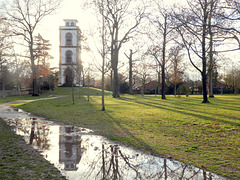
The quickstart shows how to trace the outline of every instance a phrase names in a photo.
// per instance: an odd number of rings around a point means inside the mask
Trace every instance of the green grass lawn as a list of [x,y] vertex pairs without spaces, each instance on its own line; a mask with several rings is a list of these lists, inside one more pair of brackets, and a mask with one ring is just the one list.
[[[162,100],[161,96],[149,95],[142,96],[140,95],[123,95],[119,98],[113,99],[110,94],[106,91],[106,111],[101,111],[101,95],[94,89],[90,89],[90,101],[87,101],[86,93],[86,89],[82,88],[80,100],[78,96],[79,93],[75,93],[75,105],[72,104],[71,96],[62,97],[57,99],[27,103],[17,107],[25,110],[61,123],[70,124],[92,129],[98,134],[104,135],[113,140],[117,140],[152,153],[174,158],[183,162],[191,164],[234,179],[240,179],[240,95],[217,95],[213,98],[209,99],[211,103],[206,104],[202,104],[202,96],[198,95],[193,95],[188,97],[182,96],[183,97],[166,96],[167,100]],[[71,94],[71,88],[58,88],[54,93],[56,95],[65,94]]]

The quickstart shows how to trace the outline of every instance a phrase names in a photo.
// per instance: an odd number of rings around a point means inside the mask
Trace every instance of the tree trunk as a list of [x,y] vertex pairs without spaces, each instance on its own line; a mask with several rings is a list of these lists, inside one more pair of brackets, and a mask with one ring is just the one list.
[[167,168],[167,161],[164,157],[164,179],[167,180],[168,179]]
[[[80,97],[81,96],[81,68],[79,69],[79,88],[78,89],[79,89],[79,93],[78,94],[79,95],[79,99],[82,98]],[[81,67],[81,66],[80,66]]]
[[202,79],[203,93],[203,102],[201,103],[209,103],[207,95],[208,94],[207,91],[207,78],[206,73],[203,72],[202,75]]
[[155,88],[155,98],[157,94],[157,85]]
[[207,91],[207,83],[206,66],[206,33],[207,17],[207,7],[206,9],[207,4],[206,0],[205,0],[204,15],[203,27],[202,42],[202,74],[201,72],[202,78],[203,94],[203,99],[202,103],[208,103],[209,101],[208,102]]
[[[105,54],[106,56],[105,47],[105,41],[106,43],[105,35],[105,20],[103,16],[102,19],[102,71],[101,69],[102,73],[102,111],[105,111],[104,93],[104,83],[105,67]],[[100,13],[104,14],[103,11],[103,1],[105,0],[102,0],[102,12]],[[105,174],[105,170],[103,170],[103,174]],[[103,162],[104,167],[102,168],[105,169],[105,166]],[[106,176],[103,176],[103,180],[104,178]],[[103,148],[104,150],[104,146],[103,144]],[[104,158],[104,155],[103,156]]]
[[214,97],[213,92],[213,65],[214,67],[213,58],[213,38],[212,27],[211,23],[212,17],[213,5],[213,1],[211,1],[211,9],[209,18],[209,22],[208,26],[210,38],[210,47],[209,58],[210,66],[209,71],[210,69],[209,74],[209,97]]
[[113,98],[115,98],[119,97],[119,91],[118,76],[118,48],[116,47],[114,47],[112,51],[112,61],[113,77]]
[[88,102],[90,99],[90,87],[89,89],[90,80],[89,73],[88,76],[88,90],[87,90]]
[[165,94],[165,71],[163,67],[162,69],[162,99],[166,99]]
[[[104,72],[102,72],[102,111],[105,111],[105,107],[104,96]],[[104,66],[103,69],[104,71]]]
[[113,91],[113,69],[111,69],[110,78],[110,91]]
[[161,83],[160,85],[161,81],[160,83],[161,77],[161,72],[159,68],[158,75],[158,95],[162,94],[161,93]]
[[144,79],[143,77],[142,82],[141,95],[144,96],[145,90],[145,77]]
[[132,94],[133,94],[132,83],[132,53],[133,55],[132,50],[130,50],[129,63],[129,93]]
[[213,70],[210,70],[209,75],[209,97],[214,97],[213,90]]
[[105,58],[103,55],[102,59],[103,63],[102,61],[102,111],[105,111],[105,107],[104,96],[104,70]]
[[105,180],[106,179],[105,176],[106,172],[105,167],[105,151],[104,144],[102,144],[102,175],[103,173],[102,179]]
[[167,16],[163,17],[165,18],[164,21],[165,19],[164,23],[164,27],[163,42],[163,48],[162,53],[163,57],[162,66],[162,99],[166,99],[165,92],[165,68],[166,56],[165,58],[166,50],[166,44],[167,28]]
[[4,81],[5,77],[2,63],[1,65],[2,77],[2,92],[3,90],[2,94],[2,98],[5,99],[6,98],[5,93],[5,79]]
[[5,90],[5,82],[4,81],[6,80],[2,79],[2,98],[5,99],[6,97],[6,96],[5,93],[6,95]]
[[30,36],[31,40],[29,48],[30,52],[31,65],[32,73],[32,83],[33,87],[32,85],[33,90],[32,92],[32,96],[39,96],[37,92],[37,81],[36,72],[36,68],[34,60],[33,49],[33,39],[32,34],[30,31]]
[[83,80],[83,85],[81,86],[86,87],[85,78],[84,72],[82,72]]
[[175,81],[174,86],[174,95],[176,98],[176,94],[177,88],[176,87],[177,85]]
[[115,68],[113,74],[114,72],[113,79],[113,98],[115,98],[119,97],[119,94],[118,90],[119,92],[118,81],[118,71],[117,67]]

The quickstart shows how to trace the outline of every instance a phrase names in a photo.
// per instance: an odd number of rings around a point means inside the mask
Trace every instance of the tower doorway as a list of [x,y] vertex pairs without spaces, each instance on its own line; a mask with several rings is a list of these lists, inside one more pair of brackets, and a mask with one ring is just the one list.
[[70,87],[71,87],[74,80],[73,72],[72,69],[68,68],[67,68],[65,72],[65,86]]

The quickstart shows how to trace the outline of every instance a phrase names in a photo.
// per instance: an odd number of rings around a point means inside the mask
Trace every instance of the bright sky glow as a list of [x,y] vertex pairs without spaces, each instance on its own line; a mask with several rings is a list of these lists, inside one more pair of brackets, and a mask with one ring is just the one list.
[[[41,23],[39,30],[40,34],[46,39],[49,40],[52,45],[52,49],[50,53],[54,58],[53,62],[51,63],[53,67],[58,67],[59,59],[59,26],[63,26],[64,24],[63,18],[64,19],[77,19],[78,21],[78,25],[83,33],[85,34],[89,33],[90,29],[92,30],[94,22],[96,22],[94,15],[87,12],[82,9],[81,1],[77,0],[63,0],[63,2],[60,7],[55,14],[45,17],[45,18]],[[167,4],[182,2],[186,0],[165,0]],[[84,57],[84,52],[83,55]]]

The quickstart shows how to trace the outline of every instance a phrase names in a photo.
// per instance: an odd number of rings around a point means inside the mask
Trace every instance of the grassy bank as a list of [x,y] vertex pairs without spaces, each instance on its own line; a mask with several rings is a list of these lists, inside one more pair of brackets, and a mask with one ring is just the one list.
[[14,134],[10,127],[6,125],[6,123],[0,118],[0,179],[50,179],[54,179],[58,180],[61,179],[65,179],[56,168],[47,161],[40,156],[39,153],[34,150],[28,145],[27,146],[21,137]]
[[[138,95],[122,95],[120,98],[114,99],[106,92],[106,112],[101,112],[101,96],[97,94],[96,90],[91,89],[90,101],[87,101],[86,93],[86,89],[82,89],[80,99],[78,99],[78,93],[75,94],[75,104],[73,105],[70,96],[44,101],[40,101],[23,104],[20,108],[62,123],[75,125],[92,129],[97,133],[108,137],[113,140],[117,140],[148,151],[177,159],[214,172],[235,179],[240,179],[240,96],[232,95],[215,96],[215,98],[210,99],[211,103],[207,104],[202,104],[202,96],[193,96],[176,98],[168,95],[166,100],[161,100],[161,96],[148,95],[144,96]],[[57,88],[56,94],[66,94],[71,92],[71,88]]]

